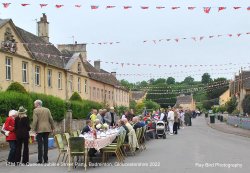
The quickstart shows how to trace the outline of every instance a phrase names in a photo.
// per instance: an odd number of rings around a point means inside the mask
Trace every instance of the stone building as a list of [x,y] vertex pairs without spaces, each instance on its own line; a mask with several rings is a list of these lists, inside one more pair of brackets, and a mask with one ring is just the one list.
[[242,102],[245,97],[245,96],[250,94],[250,71],[242,71],[238,74],[240,75],[236,75],[234,80],[230,82],[230,97],[235,96],[237,99],[238,104],[237,109],[241,112],[239,113],[243,113]]
[[96,61],[93,67],[86,59],[87,55],[86,44],[66,44],[58,45],[58,48],[49,42],[49,23],[45,14],[43,15],[38,23],[38,36],[22,29],[16,26],[11,19],[0,19],[0,39],[1,43],[0,56],[0,82],[1,80],[0,86],[2,90],[6,90],[9,85],[13,82],[18,82],[22,84],[28,92],[33,92],[42,93],[59,97],[63,99],[69,99],[73,92],[78,92],[83,99],[104,103],[109,106],[129,106],[129,92],[121,86],[115,75],[115,72],[110,73],[100,68],[101,66],[101,61]]
[[174,107],[181,108],[183,108],[185,110],[194,110],[196,109],[196,105],[192,95],[181,95],[177,97],[177,99],[176,103]]

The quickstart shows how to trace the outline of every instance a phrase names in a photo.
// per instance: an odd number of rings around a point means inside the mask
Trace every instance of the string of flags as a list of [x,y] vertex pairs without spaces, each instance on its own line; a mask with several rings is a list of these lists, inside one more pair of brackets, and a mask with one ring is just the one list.
[[[95,10],[104,9],[108,10],[109,9],[119,8],[124,10],[128,10],[134,8],[140,9],[143,10],[155,9],[158,10],[170,9],[171,10],[186,9],[189,11],[193,11],[200,8],[204,13],[208,14],[210,13],[212,9],[214,9],[219,12],[230,9],[236,10],[245,9],[248,11],[250,11],[250,6],[248,7],[237,6],[229,7],[224,6],[212,7],[213,6],[203,7],[190,6],[186,7],[174,6],[169,7],[165,6],[138,6],[136,7],[128,5],[120,6],[120,7],[113,5],[100,6],[98,5],[91,5],[86,7],[94,11]],[[40,6],[40,8],[45,8],[50,6],[60,9],[66,6],[70,6],[68,5],[60,4],[58,4],[50,5],[46,3],[42,3],[40,4],[36,4]],[[9,2],[4,2],[6,3],[2,3],[2,4],[4,8],[8,8],[13,4]],[[69,5],[75,8],[81,9],[79,8],[85,7],[84,5],[80,4]],[[21,3],[17,5],[19,5],[22,7],[27,7],[32,5],[34,4],[26,3]]]
[[[121,67],[128,66],[144,67],[146,66],[151,67],[166,68],[164,67],[171,68],[184,68],[201,67],[199,68],[208,67],[221,67],[226,66],[228,67],[226,68],[228,69],[232,68],[227,66],[229,66],[243,66],[245,69],[250,67],[250,62],[232,63],[233,62],[221,64],[154,64],[142,63],[144,64],[139,63],[123,62],[107,61],[97,60],[99,61],[106,64],[115,65],[120,65]],[[62,55],[48,54],[39,52],[29,51],[24,51],[18,50],[18,52],[28,52],[32,54],[37,56],[41,56],[49,58],[53,58],[68,59],[73,58],[71,57],[64,56]],[[84,61],[90,63],[95,61],[96,60],[85,59]],[[247,56],[246,59],[248,59]],[[217,70],[219,69],[214,69]]]
[[[196,42],[199,41],[201,41],[207,38],[207,39],[211,39],[225,37],[232,38],[234,37],[238,38],[242,36],[250,35],[250,32],[243,33],[242,31],[242,33],[238,33],[232,34],[233,33],[227,34],[219,34],[215,35],[199,36],[190,36],[186,37],[168,38],[157,39],[149,40],[143,40],[142,43],[144,44],[149,43],[153,43],[155,44],[160,43],[173,41],[178,43],[179,42],[182,40],[185,40],[190,39]],[[104,41],[102,42],[93,42],[85,43],[83,44],[90,45],[110,45],[119,44],[122,42],[118,41]],[[26,45],[27,46],[31,45],[36,46],[50,46],[54,44],[48,43],[22,43],[16,42],[16,44]]]

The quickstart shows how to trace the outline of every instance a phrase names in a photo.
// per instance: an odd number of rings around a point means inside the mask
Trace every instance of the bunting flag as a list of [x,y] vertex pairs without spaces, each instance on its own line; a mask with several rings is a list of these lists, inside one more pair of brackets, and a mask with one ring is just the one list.
[[75,7],[80,8],[81,8],[81,5],[75,5]]
[[11,3],[2,3],[4,8],[8,8],[9,7]]
[[250,10],[250,7],[248,7],[247,10]]
[[24,3],[20,5],[23,6],[24,6],[24,7],[29,5],[31,4],[27,4]]
[[99,6],[93,5],[91,7],[92,10],[95,10],[99,8]]
[[204,7],[204,12],[208,14],[210,12],[211,8],[212,7]]
[[193,10],[197,7],[188,7],[188,10]]
[[107,6],[106,8],[108,9],[117,7],[115,6]]
[[241,8],[242,7],[232,7],[236,10],[237,10]]
[[57,8],[61,8],[65,5],[58,4],[54,6]]
[[41,9],[42,8],[47,6],[49,4],[40,4]]
[[232,34],[228,34],[229,37],[232,37]]
[[147,6],[141,6],[141,9],[145,10],[150,8]]
[[218,7],[218,10],[219,12],[226,9],[226,7]]
[[175,10],[181,8],[179,7],[172,7],[172,10]]
[[157,6],[156,9],[164,9],[166,7],[161,6]]
[[126,10],[132,8],[132,6],[124,6],[123,8]]

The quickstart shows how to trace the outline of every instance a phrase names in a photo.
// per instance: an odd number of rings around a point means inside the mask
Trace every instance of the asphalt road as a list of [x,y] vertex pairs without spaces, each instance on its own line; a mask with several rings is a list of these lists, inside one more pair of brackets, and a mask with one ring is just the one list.
[[[136,154],[136,156],[130,156],[126,158],[124,165],[117,165],[114,159],[109,165],[92,168],[93,167],[88,168],[87,172],[96,173],[115,173],[119,172],[134,173],[161,172],[184,173],[199,173],[204,172],[211,173],[231,173],[229,172],[245,173],[250,171],[250,138],[247,138],[220,132],[209,127],[205,122],[204,117],[200,117],[193,120],[193,126],[180,130],[178,135],[171,136],[167,136],[167,139],[150,140],[147,144],[147,150]],[[49,172],[57,173],[68,172],[66,167],[62,166],[54,167],[56,166],[46,167],[45,166],[35,167],[31,166],[27,167],[14,167],[6,166],[5,163],[0,163],[0,173],[51,173]],[[50,162],[55,162],[57,155],[57,150],[51,150],[49,153]],[[74,173],[84,172],[83,167],[78,167],[70,171]],[[37,154],[35,154],[30,156],[30,162],[36,162]]]

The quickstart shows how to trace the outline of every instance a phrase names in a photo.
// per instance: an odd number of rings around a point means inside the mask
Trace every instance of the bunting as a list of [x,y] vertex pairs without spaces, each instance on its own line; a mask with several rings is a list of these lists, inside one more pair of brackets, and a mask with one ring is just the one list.
[[[238,10],[245,8],[248,11],[250,11],[250,6],[248,7],[235,6],[231,7],[220,6],[216,7],[208,6],[209,7],[204,7],[186,6],[188,7],[173,6],[169,7],[165,6],[157,6],[153,7],[147,6],[139,6],[138,8],[145,10],[153,9],[154,8],[158,10],[167,9],[165,10],[171,9],[171,10],[186,9],[190,11],[197,10],[195,9],[202,8],[202,9],[204,12],[204,13],[209,14],[210,13],[212,9],[217,9],[218,12],[225,10],[231,9]],[[97,5],[91,5],[90,8],[92,10],[102,9]],[[82,4],[74,4],[70,5],[66,5],[68,6],[72,6],[76,8],[81,8],[82,6]],[[116,8],[118,6],[111,5],[107,5],[103,8],[108,9]],[[31,5],[35,5],[36,4],[24,3],[19,4],[23,7],[26,7]],[[121,6],[122,9],[127,10],[132,8],[132,6],[128,5],[124,6]],[[61,8],[65,6],[64,4],[55,4],[54,7],[57,8]],[[11,3],[5,2],[7,3],[2,3],[4,8],[8,8],[9,7]],[[41,8],[47,7],[49,5],[47,4],[39,4]]]

